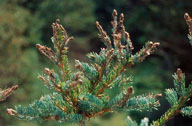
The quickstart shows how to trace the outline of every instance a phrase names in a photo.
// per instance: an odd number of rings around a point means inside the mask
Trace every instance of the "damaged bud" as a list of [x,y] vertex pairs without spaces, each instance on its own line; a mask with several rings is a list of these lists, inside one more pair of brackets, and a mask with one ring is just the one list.
[[186,21],[189,28],[189,33],[192,37],[192,20],[188,13],[185,13],[184,17]]
[[128,88],[127,91],[128,94],[132,94],[133,92],[133,87],[132,86]]
[[17,114],[16,110],[12,109],[8,109],[6,110],[7,114],[12,115],[12,116]]
[[156,99],[160,99],[162,96],[162,94],[158,94],[154,97],[156,97]]
[[55,53],[52,49],[47,47],[48,46],[43,46],[39,44],[36,45],[36,46],[40,53],[44,55],[54,62],[55,63],[57,63],[57,58]]
[[6,90],[1,90],[0,97],[0,102],[6,100],[8,96],[9,97],[18,87],[18,85],[16,85],[10,88],[4,89]]
[[50,72],[49,68],[45,68],[44,70],[45,74],[49,75],[50,73]]
[[178,80],[176,80],[180,83],[183,76],[182,70],[179,68],[178,68],[176,73],[178,77]]

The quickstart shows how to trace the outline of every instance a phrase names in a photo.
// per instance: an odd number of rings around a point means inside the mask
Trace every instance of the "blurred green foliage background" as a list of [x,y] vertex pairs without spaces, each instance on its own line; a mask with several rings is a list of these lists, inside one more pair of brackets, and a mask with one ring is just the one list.
[[[74,64],[74,59],[79,59],[83,61],[87,61],[86,54],[91,51],[99,52],[100,48],[104,46],[97,36],[97,30],[94,23],[97,19],[106,31],[111,35],[111,13],[113,9],[117,9],[119,13],[122,12],[125,14],[125,23],[126,29],[130,34],[136,51],[140,49],[145,42],[149,40],[161,42],[161,46],[155,54],[140,64],[131,69],[128,74],[134,76],[134,83],[135,95],[146,93],[163,93],[165,88],[173,87],[171,74],[179,67],[186,73],[188,83],[192,78],[192,49],[189,44],[187,36],[188,32],[187,26],[183,18],[185,12],[192,14],[192,4],[191,0],[171,0],[167,1],[163,0],[0,0],[0,88],[6,88],[19,83],[19,88],[14,94],[5,101],[0,104],[0,126],[41,126],[66,125],[55,122],[30,122],[19,120],[6,114],[5,109],[20,104],[24,105],[30,103],[34,100],[40,98],[41,95],[46,94],[50,92],[37,78],[38,73],[42,73],[44,67],[54,68],[53,64],[39,54],[34,45],[38,43],[52,46],[50,39],[52,32],[51,24],[58,18],[71,36],[72,34],[75,38],[70,45],[69,59],[72,67]],[[127,114],[131,115],[137,121],[146,116],[153,120],[158,118],[169,106],[165,99],[161,98],[161,106],[158,111],[150,112],[141,112],[107,113],[100,117],[87,121],[88,126],[125,126],[125,120]],[[179,115],[174,119],[169,121],[167,125],[172,126],[188,126],[192,125],[192,120],[186,117]]]

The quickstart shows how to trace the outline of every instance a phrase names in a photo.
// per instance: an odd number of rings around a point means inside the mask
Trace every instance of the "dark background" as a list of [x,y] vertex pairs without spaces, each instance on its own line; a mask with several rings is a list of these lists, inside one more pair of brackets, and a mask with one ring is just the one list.
[[[135,95],[146,93],[164,93],[164,89],[173,87],[172,75],[179,66],[186,74],[186,81],[188,85],[192,79],[192,48],[187,37],[188,33],[188,29],[183,16],[186,11],[192,15],[192,4],[191,0],[41,0],[0,0],[0,88],[6,88],[18,84],[19,88],[14,94],[5,101],[0,104],[0,126],[40,126],[63,125],[55,122],[30,122],[19,120],[17,118],[9,116],[5,113],[6,108],[10,108],[20,104],[25,105],[30,103],[41,96],[50,92],[37,78],[38,73],[41,74],[44,67],[54,68],[53,64],[39,53],[35,47],[37,43],[43,44],[52,47],[50,39],[52,32],[51,24],[58,18],[61,20],[61,24],[65,27],[69,34],[74,36],[75,40],[70,43],[70,49],[69,56],[71,67],[73,70],[74,59],[79,59],[82,61],[87,61],[86,54],[91,51],[99,52],[100,48],[104,46],[101,41],[97,36],[98,32],[95,26],[95,22],[97,19],[106,31],[111,35],[111,26],[110,22],[112,18],[111,14],[114,8],[120,13],[124,13],[126,30],[130,33],[133,44],[135,48],[135,52],[139,50],[148,40],[156,42],[160,42],[161,45],[156,52],[142,63],[131,69],[129,74],[134,75],[134,85]],[[160,110],[149,112],[138,112],[108,113],[102,116],[87,122],[89,126],[125,126],[125,120],[127,115],[129,115],[138,122],[145,117],[149,117],[150,121],[157,119],[170,107],[166,100],[162,97]],[[192,125],[192,119],[178,115],[166,124],[169,126],[188,126]]]

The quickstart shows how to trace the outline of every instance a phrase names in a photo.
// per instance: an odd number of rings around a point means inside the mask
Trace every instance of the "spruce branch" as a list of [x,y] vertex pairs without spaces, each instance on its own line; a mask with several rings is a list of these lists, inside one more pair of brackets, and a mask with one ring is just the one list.
[[[54,49],[38,44],[36,46],[40,52],[57,65],[58,70],[46,68],[44,70],[44,74],[37,76],[48,88],[53,89],[54,93],[49,95],[42,96],[42,97],[26,107],[18,106],[14,109],[7,109],[7,111],[10,115],[14,115],[22,119],[31,120],[52,120],[67,122],[76,122],[81,126],[85,126],[85,120],[101,115],[104,113],[119,110],[134,110],[155,109],[160,105],[158,99],[161,95],[154,95],[150,94],[136,97],[133,97],[133,87],[129,86],[132,82],[131,76],[128,76],[124,73],[129,70],[129,68],[138,63],[141,62],[155,50],[159,45],[159,43],[148,42],[140,51],[134,54],[132,53],[133,47],[129,33],[125,31],[124,20],[124,14],[121,13],[118,21],[118,15],[115,9],[112,14],[113,18],[112,24],[113,32],[111,36],[106,33],[97,20],[96,25],[99,31],[99,36],[106,46],[107,47],[101,49],[100,53],[91,52],[87,55],[90,61],[89,63],[81,62],[78,60],[75,61],[75,65],[76,71],[72,72],[69,65],[67,55],[68,48],[67,45],[74,37],[69,37],[66,31],[58,19],[52,24],[53,32],[53,36],[51,39],[54,46]],[[123,89],[115,95],[117,96],[111,97],[104,91],[118,87]],[[126,86],[126,89],[122,88]]]
[[[168,101],[170,105],[170,107],[159,119],[152,122],[151,126],[164,126],[168,120],[172,119],[173,118],[180,113],[184,116],[188,116],[191,117],[192,115],[192,107],[190,106],[186,106],[186,104],[190,99],[191,96],[192,98],[192,84],[191,82],[187,88],[186,86],[185,79],[185,75],[179,67],[174,75],[173,73],[174,83],[174,89],[166,89],[165,92],[166,98]],[[192,46],[192,20],[188,13],[185,13],[184,17],[189,28],[189,33],[188,37],[190,41],[189,41]],[[131,119],[129,116],[127,119],[127,126],[130,124],[137,126],[138,124],[132,120]],[[139,53],[135,58],[136,59],[142,59],[137,61],[141,61],[146,57],[143,55],[141,56]],[[141,52],[143,52],[142,54],[147,54],[151,52],[151,50],[150,49],[146,50],[147,49],[142,49]],[[145,124],[148,126],[148,123]]]
[[[160,126],[165,125],[166,122],[171,119],[175,116],[181,112],[182,106],[183,108],[188,100],[189,102],[189,99],[192,95],[192,90],[191,85],[187,88],[185,88],[185,83],[184,81],[185,77],[180,68],[178,68],[176,73],[173,75],[174,79],[174,85],[177,91],[176,93],[173,89],[170,89],[166,90],[166,95],[167,95],[166,97],[171,105],[171,108],[160,117],[161,118],[153,122],[153,126]],[[179,98],[176,97],[179,96]]]
[[[185,116],[186,115],[190,117],[192,115],[191,110],[191,106],[186,106],[186,104],[190,99],[191,96],[192,98],[192,85],[191,83],[187,89],[185,86],[185,77],[180,68],[178,68],[176,73],[173,75],[174,81],[174,85],[175,89],[166,89],[165,94],[166,94],[166,98],[170,104],[171,105],[170,107],[159,119],[152,122],[151,126],[163,126],[167,123],[166,122],[170,120],[180,113]],[[130,118],[126,120],[130,123],[132,123],[132,122]],[[157,97],[159,97],[158,94]],[[135,99],[134,101],[136,101]]]
[[[157,120],[153,122],[153,125],[156,126],[160,126],[165,125],[166,122],[175,116],[179,113],[183,114],[184,115],[190,116],[191,114],[191,107],[185,107],[187,101],[189,101],[191,96],[192,96],[192,84],[189,84],[188,88],[186,88],[185,80],[185,76],[181,69],[179,68],[178,68],[176,73],[173,75],[174,81],[175,90],[173,89],[168,89],[165,91],[166,97],[171,106],[171,108]],[[189,29],[189,36],[188,34],[190,44],[192,44],[192,38],[191,40],[192,32],[192,20],[188,13],[185,13],[184,15],[184,19],[185,19]]]

